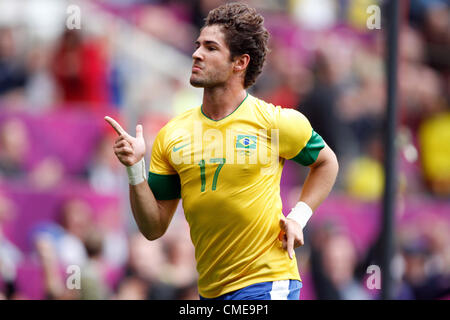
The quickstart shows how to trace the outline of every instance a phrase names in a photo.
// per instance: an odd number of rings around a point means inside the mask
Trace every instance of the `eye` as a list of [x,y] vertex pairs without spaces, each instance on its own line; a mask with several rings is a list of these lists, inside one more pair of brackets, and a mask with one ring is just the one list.
[[208,50],[211,51],[218,50],[214,47],[208,47]]

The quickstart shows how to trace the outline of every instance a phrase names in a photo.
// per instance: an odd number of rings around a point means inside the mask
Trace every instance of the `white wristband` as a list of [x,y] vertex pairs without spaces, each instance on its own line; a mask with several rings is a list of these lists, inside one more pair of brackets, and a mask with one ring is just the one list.
[[147,180],[146,170],[145,165],[145,161],[143,157],[142,159],[133,165],[128,167],[126,167],[128,176],[129,184],[132,185],[136,185],[142,183],[142,182]]
[[287,216],[287,218],[289,218],[297,222],[301,225],[302,229],[306,226],[306,224],[312,215],[313,213],[312,209],[304,202],[300,201],[296,205]]

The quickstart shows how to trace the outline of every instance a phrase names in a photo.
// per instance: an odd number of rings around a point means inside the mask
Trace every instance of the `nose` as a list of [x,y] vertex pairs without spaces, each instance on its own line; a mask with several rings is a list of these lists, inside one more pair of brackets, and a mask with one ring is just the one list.
[[192,58],[195,60],[200,60],[204,59],[202,58],[200,50],[201,49],[200,47],[196,49],[192,55]]

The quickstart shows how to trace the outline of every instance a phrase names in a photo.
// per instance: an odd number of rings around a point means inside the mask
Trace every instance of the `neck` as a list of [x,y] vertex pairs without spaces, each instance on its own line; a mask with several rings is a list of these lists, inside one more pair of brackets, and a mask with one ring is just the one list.
[[215,120],[220,120],[224,118],[233,112],[242,102],[245,98],[247,94],[245,90],[242,86],[237,87],[229,86],[222,86],[224,87],[206,88],[204,90],[202,109],[203,113],[209,118]]

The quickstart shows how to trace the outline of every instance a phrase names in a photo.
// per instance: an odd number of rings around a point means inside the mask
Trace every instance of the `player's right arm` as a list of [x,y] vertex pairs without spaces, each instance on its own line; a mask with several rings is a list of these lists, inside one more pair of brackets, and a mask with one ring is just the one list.
[[159,238],[164,234],[168,227],[176,209],[179,201],[179,199],[165,200],[156,200],[146,180],[138,185],[130,186],[130,202],[133,214],[140,231],[149,240],[155,240]]
[[[142,182],[129,186],[130,194],[130,202],[134,218],[141,233],[149,240],[154,240],[159,238],[165,233],[177,207],[179,199],[163,200],[157,200],[149,186],[145,178]],[[109,117],[104,118],[113,128],[119,136],[114,145],[114,151],[120,162],[128,168],[138,164],[143,159],[145,152],[145,142],[143,136],[143,129],[141,125],[136,126],[136,138],[130,135],[113,119]]]

